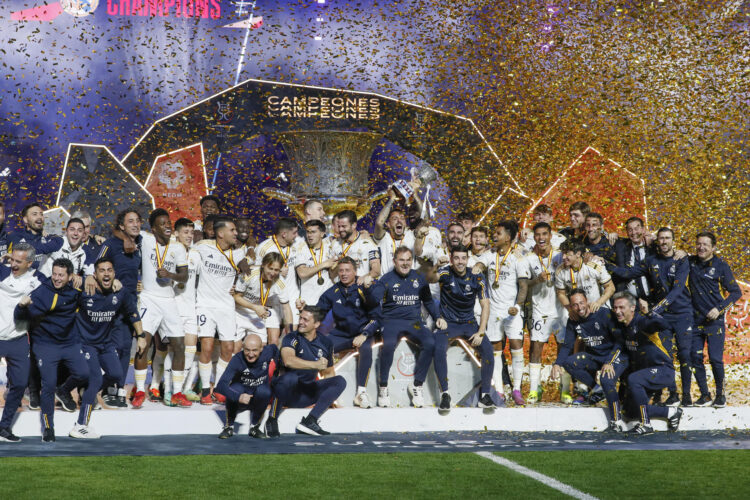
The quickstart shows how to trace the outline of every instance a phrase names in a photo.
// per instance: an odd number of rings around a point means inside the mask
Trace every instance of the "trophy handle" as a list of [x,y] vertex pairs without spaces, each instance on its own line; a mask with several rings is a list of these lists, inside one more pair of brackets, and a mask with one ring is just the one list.
[[280,200],[286,203],[291,203],[297,201],[297,197],[294,195],[283,190],[275,188],[266,187],[261,190],[262,193],[272,198]]
[[388,190],[384,190],[373,194],[368,197],[367,201],[370,205],[377,201],[388,196]]

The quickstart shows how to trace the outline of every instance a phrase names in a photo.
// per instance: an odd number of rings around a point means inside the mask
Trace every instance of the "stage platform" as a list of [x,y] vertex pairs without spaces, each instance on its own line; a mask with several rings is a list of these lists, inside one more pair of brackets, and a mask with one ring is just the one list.
[[[594,407],[579,408],[558,406],[537,406],[518,408],[499,408],[490,413],[477,408],[453,408],[448,415],[440,415],[436,408],[337,408],[329,410],[321,419],[321,426],[330,432],[340,434],[373,433],[474,431],[549,432],[582,431],[604,431],[607,426],[604,408]],[[220,405],[208,406],[195,405],[190,408],[170,408],[158,403],[145,402],[143,409],[102,409],[92,413],[91,425],[102,435],[136,436],[218,434],[224,422],[224,407]],[[750,430],[750,406],[720,408],[685,408],[680,431],[706,431],[731,429]],[[23,409],[19,414],[13,429],[18,436],[41,436],[40,412]],[[280,433],[295,433],[295,426],[309,409],[288,409],[283,412],[279,420]],[[59,435],[65,435],[74,424],[77,414],[64,412],[58,409],[55,414],[55,427]],[[238,433],[247,432],[249,415],[246,411],[237,418],[236,429]],[[666,431],[666,422],[654,419],[653,424],[657,431]]]

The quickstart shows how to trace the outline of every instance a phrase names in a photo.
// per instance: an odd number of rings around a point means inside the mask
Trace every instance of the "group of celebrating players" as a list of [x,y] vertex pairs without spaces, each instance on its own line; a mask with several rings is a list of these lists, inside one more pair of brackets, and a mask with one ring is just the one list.
[[[481,375],[477,406],[488,410],[505,401],[506,384],[515,405],[534,404],[541,400],[542,350],[552,336],[558,347],[550,378],[560,381],[560,401],[569,404],[595,404],[606,399],[611,432],[653,433],[650,418],[663,418],[676,431],[685,405],[724,407],[724,313],[742,294],[727,263],[715,254],[716,237],[707,231],[697,234],[694,256],[674,248],[674,230],[664,227],[651,235],[637,216],[626,220],[627,239],[603,231],[603,218],[582,201],[570,206],[570,226],[554,231],[550,208],[540,204],[533,209],[534,228],[520,230],[517,222],[505,219],[487,228],[464,213],[442,233],[400,202],[392,189],[371,233],[358,229],[356,213],[346,209],[329,219],[319,200],[304,204],[304,221],[280,217],[270,238],[255,245],[251,220],[223,215],[221,200],[211,194],[200,201],[202,220],[172,219],[164,208],[148,214],[149,231],[143,231],[140,213],[130,208],[119,213],[109,239],[91,236],[91,213],[73,212],[62,237],[45,235],[43,206],[33,203],[22,209],[23,229],[5,232],[3,205],[0,214],[0,356],[6,359],[8,381],[0,430],[0,441],[19,441],[10,428],[28,387],[28,407],[41,410],[44,441],[55,441],[54,416],[56,401],[64,411],[80,411],[70,437],[88,439],[100,437],[89,423],[100,393],[106,407],[128,407],[125,384],[135,340],[134,380],[129,407],[141,408],[147,399],[185,408],[195,403],[226,405],[226,422],[219,438],[231,438],[237,413],[250,411],[251,437],[279,436],[277,418],[284,407],[313,408],[295,427],[299,433],[324,435],[318,420],[343,392],[347,382],[334,371],[334,356],[343,351],[357,350],[355,406],[373,407],[366,388],[376,339],[379,343],[377,407],[390,407],[388,383],[396,345],[405,337],[418,351],[413,381],[406,390],[413,406],[424,406],[423,384],[433,363],[440,389],[438,412],[450,412],[447,352],[451,339],[461,338],[479,354]],[[529,335],[529,393],[522,395],[524,333]],[[716,387],[713,400],[707,382],[703,351],[706,344]],[[681,395],[676,388],[673,346],[681,375]],[[690,390],[693,374],[701,397],[693,403]],[[511,355],[509,367],[503,353],[507,342]],[[661,403],[662,389],[668,389],[668,398]]]

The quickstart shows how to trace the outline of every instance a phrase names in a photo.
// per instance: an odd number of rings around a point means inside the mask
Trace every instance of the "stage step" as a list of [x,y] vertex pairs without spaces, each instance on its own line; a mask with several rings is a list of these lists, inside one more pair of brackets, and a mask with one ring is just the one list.
[[[477,408],[453,408],[447,416],[439,415],[436,408],[374,408],[365,410],[357,408],[338,408],[329,410],[321,419],[321,427],[333,433],[389,432],[496,431],[538,432],[587,431],[603,431],[607,426],[604,408],[577,408],[549,406],[519,408],[498,408],[491,414]],[[219,434],[224,421],[224,407],[218,404],[211,407],[196,405],[190,408],[169,408],[160,404],[147,402],[142,409],[99,410],[92,413],[91,425],[102,435],[132,435]],[[720,408],[685,408],[680,430],[750,429],[750,406]],[[22,436],[41,436],[40,412],[25,410],[20,412],[13,428],[15,434]],[[288,409],[283,412],[279,420],[280,433],[294,433],[296,424],[308,413],[308,409]],[[54,414],[57,435],[64,435],[71,429],[78,413],[67,413],[59,410]],[[249,416],[247,412],[239,414],[237,432],[247,432]],[[666,431],[666,422],[654,419],[653,424],[657,431]]]

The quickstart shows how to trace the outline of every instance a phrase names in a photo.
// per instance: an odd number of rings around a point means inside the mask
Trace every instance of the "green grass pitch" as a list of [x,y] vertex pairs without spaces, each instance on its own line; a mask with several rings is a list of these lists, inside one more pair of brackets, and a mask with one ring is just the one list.
[[[373,454],[246,455],[207,456],[18,458],[0,458],[3,480],[0,490],[3,498],[281,498],[455,498],[462,495],[468,498],[563,498],[563,494],[527,477],[471,453],[381,453]],[[541,451],[498,453],[499,455],[601,499],[634,498],[747,498],[750,481],[750,454],[747,450],[725,451]]]

